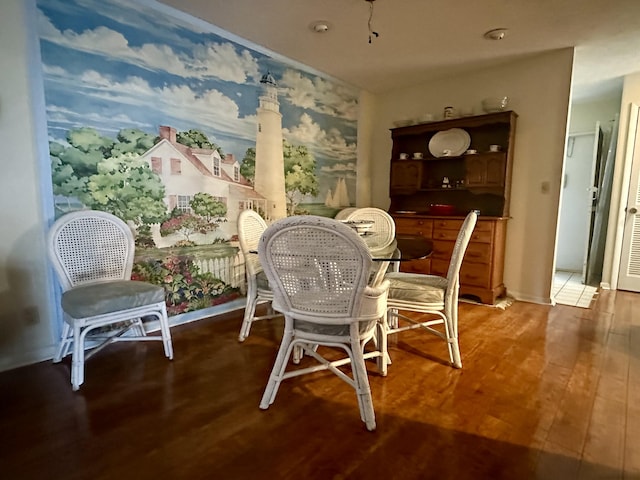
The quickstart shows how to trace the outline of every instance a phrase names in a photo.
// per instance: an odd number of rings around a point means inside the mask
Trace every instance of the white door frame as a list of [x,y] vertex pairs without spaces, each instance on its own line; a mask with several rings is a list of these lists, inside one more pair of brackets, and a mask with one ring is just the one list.
[[[627,153],[632,155],[630,160],[631,166],[626,202],[624,204],[624,228],[622,234],[622,242],[617,281],[617,287],[636,292],[640,292],[640,275],[637,268],[638,239],[640,214],[640,151],[638,151],[637,130],[639,115],[638,106],[632,105],[632,113],[635,106],[635,113],[630,120],[630,124],[627,147]],[[636,128],[631,129],[631,122],[634,118]],[[631,267],[632,273],[627,273]]]
[[[611,215],[608,224],[608,234],[607,243],[612,240],[612,248],[610,269],[610,273],[605,280],[604,275],[601,287],[605,289],[617,289],[621,258],[624,226],[626,217],[625,211],[628,199],[631,175],[633,152],[635,148],[635,142],[638,126],[640,107],[634,103],[630,103],[629,114],[627,121],[627,133],[625,153],[621,158],[617,153],[616,158],[615,172],[622,169],[620,186],[618,207],[614,215]],[[618,136],[617,143],[621,143]],[[614,179],[616,175],[614,171]],[[622,130],[622,124],[620,126]]]

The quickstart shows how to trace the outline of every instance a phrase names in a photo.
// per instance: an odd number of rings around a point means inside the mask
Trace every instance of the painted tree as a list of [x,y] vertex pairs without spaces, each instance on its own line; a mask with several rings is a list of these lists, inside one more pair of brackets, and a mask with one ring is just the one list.
[[175,233],[182,235],[188,244],[193,244],[192,237],[195,233],[205,234],[216,230],[222,222],[226,221],[227,208],[225,204],[217,200],[208,193],[198,192],[190,202],[192,213],[174,211],[170,218],[161,224],[160,229],[161,236],[165,236]]
[[85,205],[91,207],[93,202],[88,186],[89,178],[98,173],[98,165],[105,159],[120,156],[124,153],[141,154],[150,148],[154,143],[154,137],[140,130],[134,129],[123,129],[118,133],[117,141],[101,135],[95,129],[88,127],[81,127],[67,132],[67,146],[57,142],[50,142],[50,154],[52,165],[52,181],[54,194],[70,198],[76,198]]
[[200,220],[197,216],[190,213],[181,213],[168,219],[160,225],[160,232],[161,236],[166,236],[175,233],[177,233],[185,237],[187,243],[191,244],[195,243],[191,239],[192,235],[200,231]]
[[176,136],[176,140],[183,145],[194,148],[199,148],[217,150],[221,157],[225,157],[221,147],[210,141],[208,137],[204,133],[199,130],[191,129],[187,131],[177,132]]
[[287,205],[287,211],[288,215],[294,215],[300,202],[301,202],[305,195],[318,195],[318,181],[315,173],[316,163],[314,156],[308,150],[306,146],[294,146],[283,140],[283,147],[285,178],[285,186]]
[[254,184],[255,170],[255,157],[256,153],[255,148],[252,147],[247,149],[240,168],[240,174],[246,179],[253,185]]
[[225,204],[215,199],[211,194],[200,192],[195,194],[190,203],[191,208],[194,214],[201,218],[202,222],[201,227],[201,233],[205,233],[216,230],[222,222],[226,222],[227,207]]
[[166,207],[163,201],[165,190],[159,176],[152,171],[146,161],[133,152],[105,159],[98,164],[98,172],[88,179],[87,187],[91,200],[89,207],[112,213],[125,221],[131,221],[137,225],[162,222],[166,217]]

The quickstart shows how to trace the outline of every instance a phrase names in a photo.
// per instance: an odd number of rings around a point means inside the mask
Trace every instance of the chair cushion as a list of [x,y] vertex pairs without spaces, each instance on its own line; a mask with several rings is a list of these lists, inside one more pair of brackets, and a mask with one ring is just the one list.
[[107,282],[78,286],[63,293],[61,302],[63,310],[73,318],[85,318],[153,304],[164,301],[164,291],[162,287],[143,282],[130,280],[118,280]]
[[445,292],[448,284],[447,279],[439,276],[421,274],[398,272],[394,272],[386,274],[384,278],[390,281],[389,294],[390,299],[416,303],[444,303]]
[[[338,336],[350,336],[350,324],[338,324],[334,325],[328,324],[322,324],[301,320],[294,320],[294,328],[302,332],[325,335]],[[359,321],[359,333],[362,335],[372,330],[375,326],[377,320]]]

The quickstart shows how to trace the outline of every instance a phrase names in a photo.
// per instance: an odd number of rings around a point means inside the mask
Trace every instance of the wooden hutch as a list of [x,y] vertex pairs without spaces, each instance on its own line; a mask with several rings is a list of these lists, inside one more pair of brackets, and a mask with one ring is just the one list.
[[[480,215],[462,265],[460,276],[460,295],[474,297],[485,303],[492,304],[507,291],[503,282],[504,252],[510,195],[513,152],[517,114],[513,110],[482,115],[459,118],[391,129],[393,144],[390,171],[390,213],[395,218],[397,234],[419,234],[433,241],[434,249],[430,258],[401,263],[401,270],[405,271],[445,276],[457,234],[467,213],[472,210],[478,210]],[[429,144],[434,135],[454,128],[464,130],[470,137],[470,149],[477,150],[474,154],[435,156],[430,153]],[[453,208],[451,215],[436,214],[433,205],[447,205]],[[415,152],[423,153],[423,159],[412,159]],[[490,151],[490,145],[499,145],[499,151]],[[400,153],[408,153],[410,159],[400,159]]]

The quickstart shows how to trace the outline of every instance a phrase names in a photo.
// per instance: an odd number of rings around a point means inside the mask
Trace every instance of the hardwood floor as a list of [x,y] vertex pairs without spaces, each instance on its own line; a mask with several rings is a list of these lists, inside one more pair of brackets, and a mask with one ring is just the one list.
[[640,479],[640,390],[640,315],[640,294],[603,291],[591,310],[561,305],[550,307],[518,302],[505,310],[461,303],[460,322],[463,370],[448,367],[445,343],[415,330],[389,340],[393,363],[386,378],[377,375],[371,363],[370,378],[378,430],[369,433],[360,420],[354,391],[329,371],[285,381],[269,411],[257,408],[276,352],[282,323],[278,320],[258,322],[243,345],[236,341],[241,321],[240,313],[172,328],[176,359],[167,361],[159,344],[122,343],[111,346],[87,362],[85,384],[74,394],[69,383],[69,358],[57,365],[48,362],[0,373],[0,476],[9,479],[379,479],[592,479]]

